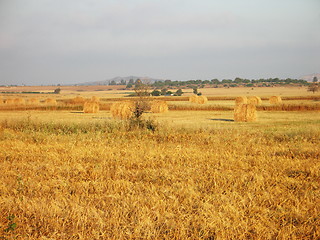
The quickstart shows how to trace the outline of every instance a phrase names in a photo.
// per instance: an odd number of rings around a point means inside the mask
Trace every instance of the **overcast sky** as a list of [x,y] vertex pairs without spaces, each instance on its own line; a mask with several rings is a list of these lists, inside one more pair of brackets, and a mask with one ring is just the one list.
[[320,72],[320,0],[67,0],[0,0],[0,84],[68,84],[109,79],[118,76],[132,75],[177,80],[202,79],[232,79],[239,77],[250,79],[276,77],[285,78],[289,77],[297,78],[302,75]]

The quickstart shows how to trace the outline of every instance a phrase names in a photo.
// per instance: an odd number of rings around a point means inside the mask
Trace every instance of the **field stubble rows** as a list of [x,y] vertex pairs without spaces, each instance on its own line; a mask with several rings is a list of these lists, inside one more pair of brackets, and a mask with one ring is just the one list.
[[[281,125],[275,125],[273,130],[267,127],[260,128],[254,123],[238,128],[241,124],[222,129],[191,129],[173,128],[160,124],[155,132],[140,130],[127,131],[123,123],[114,122],[88,123],[77,124],[71,123],[41,123],[28,120],[23,122],[15,121],[3,122],[0,129],[0,167],[3,173],[0,177],[0,237],[22,239],[221,239],[316,239],[320,234],[319,204],[320,194],[319,182],[320,178],[319,147],[320,141],[319,120],[307,122],[304,126],[292,124],[288,130]],[[8,216],[15,216],[16,228],[9,231],[1,231],[11,225]]]

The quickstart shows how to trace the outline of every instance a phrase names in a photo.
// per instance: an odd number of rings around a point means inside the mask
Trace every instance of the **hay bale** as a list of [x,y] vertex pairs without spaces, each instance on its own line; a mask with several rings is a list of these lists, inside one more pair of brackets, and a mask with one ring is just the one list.
[[270,104],[281,104],[282,102],[282,100],[280,96],[271,96],[269,99]]
[[251,122],[256,121],[257,118],[256,113],[256,105],[254,104],[237,104],[236,106],[235,104],[234,115],[234,120],[237,122]]
[[46,106],[57,106],[57,102],[56,99],[51,98],[47,98],[44,102]]
[[247,104],[248,102],[248,100],[246,96],[240,96],[235,98],[235,103],[236,105],[241,104]]
[[26,104],[25,99],[21,98],[16,98],[12,101],[14,101],[14,105],[18,106],[22,106]]
[[189,97],[189,102],[200,104],[204,104],[208,102],[208,100],[206,96],[201,96],[203,95],[199,96],[197,95],[193,95]]
[[136,106],[135,102],[131,101],[122,101],[124,102],[119,102],[113,103],[110,109],[111,113],[114,118],[116,118],[124,120],[132,118],[134,115],[134,113]]
[[91,98],[91,102],[94,102],[99,103],[100,102],[100,98],[96,96],[92,96]]
[[98,113],[99,111],[99,103],[95,101],[89,100],[91,101],[86,101],[84,104],[83,109],[84,113]]
[[206,96],[201,96],[203,95],[199,96],[198,95],[197,102],[199,104],[204,104],[208,102],[208,100]]
[[76,97],[72,99],[71,99],[70,103],[72,104],[79,105],[83,105],[86,101],[87,100],[82,97]]
[[151,104],[151,112],[156,113],[161,113],[168,112],[168,105],[166,101],[152,101]]
[[28,99],[27,104],[30,105],[39,105],[40,103],[40,99],[38,98],[30,98],[32,99]]
[[10,105],[14,105],[14,100],[9,98],[10,99],[6,99],[5,102],[5,104]]
[[251,96],[247,98],[247,104],[249,104],[260,105],[262,102],[261,98],[257,96]]
[[197,101],[197,97],[199,96],[195,95],[193,95],[189,97],[189,102],[196,103]]

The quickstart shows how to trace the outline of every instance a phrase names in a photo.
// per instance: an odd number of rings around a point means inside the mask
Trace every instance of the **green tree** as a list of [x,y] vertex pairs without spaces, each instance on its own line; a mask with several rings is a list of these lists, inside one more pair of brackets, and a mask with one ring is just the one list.
[[161,94],[161,92],[157,90],[153,90],[151,93],[152,96],[160,96]]
[[169,89],[164,88],[162,89],[161,90],[161,95],[166,95],[168,90]]
[[175,94],[177,96],[181,96],[183,93],[182,89],[178,89]]
[[60,94],[61,90],[61,88],[58,88],[54,90],[54,94]]
[[198,88],[196,87],[193,88],[193,93],[196,94],[198,94]]
[[310,91],[314,93],[318,91],[319,91],[319,87],[318,84],[314,83],[312,84],[308,87],[308,91]]
[[133,86],[133,84],[132,83],[128,83],[126,86],[126,88],[132,88]]
[[313,78],[313,83],[317,83],[318,81],[318,79],[315,75]]

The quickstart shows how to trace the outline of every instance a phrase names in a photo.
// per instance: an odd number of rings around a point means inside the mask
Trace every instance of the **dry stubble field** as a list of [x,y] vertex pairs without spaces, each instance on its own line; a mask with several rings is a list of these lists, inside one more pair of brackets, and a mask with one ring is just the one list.
[[[129,122],[113,120],[108,110],[93,114],[84,114],[79,111],[41,111],[0,111],[0,170],[0,239],[320,239],[320,148],[320,111],[258,111],[258,121],[251,123],[233,122],[233,111],[172,111],[162,114],[145,113],[145,117],[153,119],[156,130],[132,128]],[[285,88],[284,96],[301,96]],[[227,101],[221,104],[231,104]]]

